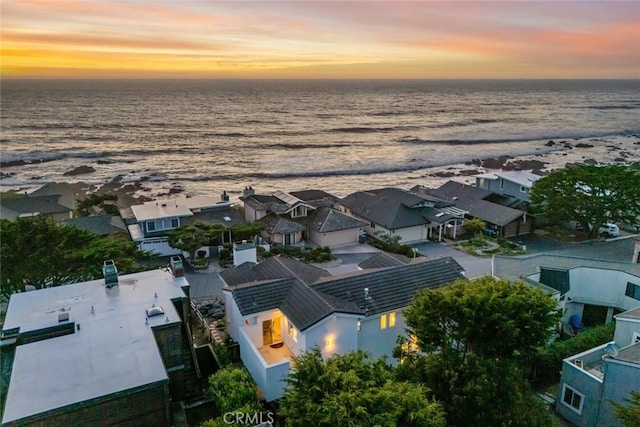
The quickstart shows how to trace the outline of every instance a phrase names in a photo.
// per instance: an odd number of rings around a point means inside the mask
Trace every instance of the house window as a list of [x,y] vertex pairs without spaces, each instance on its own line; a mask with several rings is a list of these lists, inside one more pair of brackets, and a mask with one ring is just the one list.
[[634,299],[639,300],[640,300],[640,286],[629,282],[627,284],[625,295]]
[[331,349],[335,346],[335,338],[333,335],[326,337],[326,348],[330,350]]
[[527,193],[529,193],[530,189],[528,187],[524,186],[520,186],[520,192]]
[[164,219],[160,219],[146,222],[146,227],[148,232],[157,231],[168,230],[173,229],[179,227],[179,218],[175,217],[176,218]]
[[396,322],[396,314],[397,313],[393,312],[389,314],[389,319],[388,324],[389,322],[389,327],[394,327]]
[[288,331],[289,335],[293,340],[295,342],[299,341],[298,340],[298,332],[291,322],[288,322]]
[[584,395],[566,384],[563,384],[562,397],[562,403],[570,408],[579,414],[583,413],[582,412],[584,400]]
[[371,222],[370,225],[371,228],[375,229],[376,227],[375,228],[375,223]]
[[380,319],[380,329],[386,329],[387,327],[387,315],[385,314],[386,315],[382,315]]
[[362,326],[361,322],[359,319],[357,322],[357,331],[360,331]]

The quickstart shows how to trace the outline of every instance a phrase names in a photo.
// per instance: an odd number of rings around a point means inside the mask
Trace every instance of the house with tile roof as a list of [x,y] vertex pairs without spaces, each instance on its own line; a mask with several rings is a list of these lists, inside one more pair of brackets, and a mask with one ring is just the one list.
[[[527,216],[526,210],[517,209],[511,206],[514,202],[513,198],[496,194],[490,190],[453,181],[448,181],[437,189],[433,189],[421,186],[416,186],[411,190],[420,195],[427,195],[455,203],[456,207],[466,212],[465,217],[469,219],[478,218],[486,223],[488,229],[493,231],[499,237],[512,237],[531,233],[532,227],[532,218]],[[516,199],[516,204],[522,203]]]
[[448,236],[455,239],[460,231],[465,213],[452,202],[427,195],[421,195],[397,188],[383,188],[353,193],[340,200],[339,204],[341,211],[366,223],[365,231],[374,238],[399,237],[402,244],[409,244],[427,241],[431,239],[441,241],[443,237]]
[[300,262],[291,260],[261,267],[247,263],[235,268],[238,272],[224,272],[222,276],[227,286],[224,290],[226,316],[229,335],[239,343],[241,358],[267,400],[271,401],[281,397],[293,358],[316,346],[320,348],[324,357],[362,349],[377,357],[386,356],[390,358],[398,336],[405,333],[405,324],[402,311],[420,290],[444,286],[464,276],[462,267],[452,258],[439,258],[398,266],[360,271],[342,276],[333,276],[316,271],[312,268],[302,267]]
[[263,236],[269,243],[288,245],[303,245],[309,242],[317,246],[328,246],[333,247],[357,242],[360,234],[366,224],[337,210],[334,206],[338,198],[321,190],[307,190],[288,193],[277,191],[269,195],[259,195],[251,188],[245,188],[241,199],[244,204],[245,220],[249,222],[260,221],[264,226]]
[[615,316],[616,324],[614,340],[563,360],[559,392],[556,402],[556,412],[573,425],[586,427],[609,426],[623,426],[621,420],[615,418],[612,402],[627,406],[631,391],[640,391],[640,306]]

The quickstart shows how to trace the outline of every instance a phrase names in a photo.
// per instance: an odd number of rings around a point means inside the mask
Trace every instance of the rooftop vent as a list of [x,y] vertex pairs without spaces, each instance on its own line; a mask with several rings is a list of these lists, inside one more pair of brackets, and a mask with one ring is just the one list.
[[367,300],[371,299],[371,296],[369,294],[369,288],[364,288],[364,294],[365,300]]
[[164,311],[162,307],[160,306],[156,306],[154,303],[151,308],[146,309],[146,316],[149,317],[164,315]]
[[117,269],[113,260],[106,260],[103,264],[103,275],[105,279],[106,288],[110,288],[118,284],[118,273]]

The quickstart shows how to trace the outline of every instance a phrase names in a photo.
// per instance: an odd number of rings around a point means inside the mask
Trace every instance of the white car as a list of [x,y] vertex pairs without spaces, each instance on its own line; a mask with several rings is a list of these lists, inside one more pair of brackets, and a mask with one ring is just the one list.
[[605,237],[618,237],[619,235],[619,229],[617,225],[612,223],[606,223],[601,226],[598,231],[598,234]]

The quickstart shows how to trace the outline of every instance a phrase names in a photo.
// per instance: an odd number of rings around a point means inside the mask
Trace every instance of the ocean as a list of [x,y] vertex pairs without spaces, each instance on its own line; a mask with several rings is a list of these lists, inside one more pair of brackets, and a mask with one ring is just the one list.
[[[277,190],[292,191],[315,188],[343,196],[353,191],[389,186],[408,188],[417,184],[428,185],[430,173],[435,168],[503,155],[520,156],[539,154],[560,149],[561,144],[547,145],[549,139],[558,142],[584,140],[592,144],[608,144],[613,138],[635,144],[640,137],[640,80],[4,80],[1,86],[1,190],[32,191],[47,182],[83,182],[99,185],[121,175],[123,182],[141,182],[146,196],[165,193],[171,188],[195,195],[228,193],[237,197],[245,186],[252,186],[259,194]],[[72,177],[64,174],[81,165],[91,166],[96,171]]]

